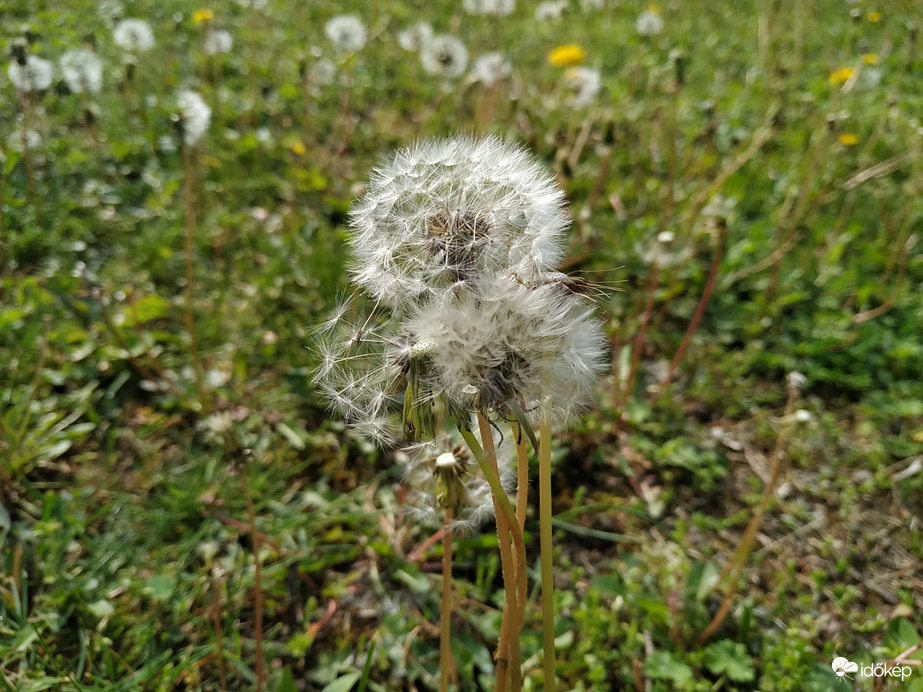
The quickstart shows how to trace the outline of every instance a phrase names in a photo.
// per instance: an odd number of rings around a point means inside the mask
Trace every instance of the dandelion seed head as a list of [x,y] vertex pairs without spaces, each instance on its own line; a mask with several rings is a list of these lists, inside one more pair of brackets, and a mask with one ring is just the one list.
[[354,53],[360,50],[365,46],[367,39],[367,33],[366,28],[362,21],[355,15],[341,15],[332,18],[325,24],[325,34],[336,47],[345,52]]
[[639,36],[646,37],[658,35],[664,30],[664,21],[658,13],[651,10],[644,10],[638,17],[636,21],[636,30]]
[[65,52],[59,59],[59,64],[63,76],[71,92],[76,93],[98,93],[102,86],[102,63],[98,56],[88,50],[78,49]]
[[182,128],[184,145],[189,146],[194,146],[202,139],[208,128],[211,118],[211,109],[197,92],[189,90],[179,90],[176,95],[176,102],[179,113]]
[[113,39],[117,46],[131,53],[146,52],[153,48],[156,44],[153,32],[149,24],[141,19],[129,18],[122,20],[116,24],[113,30]]
[[601,89],[601,76],[599,71],[591,68],[581,67],[573,67],[568,69],[565,75],[568,87],[572,93],[572,104],[578,108],[589,106],[597,97]]
[[123,4],[118,0],[101,0],[97,5],[96,11],[98,16],[103,19],[107,26],[111,28],[114,23],[122,14],[124,10]]
[[53,64],[49,61],[34,55],[29,55],[26,59],[25,66],[14,60],[8,67],[7,72],[11,82],[19,89],[25,92],[40,91],[47,89],[51,84],[54,71]]
[[[446,482],[454,479],[456,483],[457,502],[451,528],[454,533],[463,534],[476,530],[494,517],[493,501],[489,485],[482,475],[478,466],[471,461],[464,450],[460,434],[440,435],[434,439],[403,447],[397,457],[402,468],[404,483],[410,487],[407,510],[418,521],[428,526],[443,526],[445,519],[443,505]],[[501,444],[496,448],[501,483],[515,503],[516,477],[512,444]]]
[[507,16],[513,12],[515,8],[515,0],[463,0],[463,9],[470,14],[480,15]]
[[[416,300],[425,295],[433,295],[482,273],[513,267],[526,276],[552,268],[562,257],[561,243],[570,219],[563,207],[564,195],[545,168],[523,149],[492,136],[481,139],[458,136],[445,139],[424,141],[397,152],[373,172],[366,193],[351,209],[353,280],[371,296],[395,306]],[[388,262],[381,263],[382,255],[388,255]]]
[[478,57],[474,62],[468,76],[468,81],[473,82],[480,82],[489,87],[499,80],[507,77],[511,74],[512,68],[510,60],[504,55],[498,52],[492,52]]
[[456,78],[463,74],[467,66],[468,58],[468,51],[464,44],[458,39],[449,35],[436,35],[423,44],[420,52],[421,62],[424,69],[428,74],[445,78]]
[[42,142],[42,137],[38,132],[30,128],[25,130],[18,130],[11,133],[7,139],[8,148],[14,151],[20,152],[26,149],[33,149],[39,147]]
[[398,42],[402,49],[413,52],[419,51],[433,36],[433,30],[430,24],[423,22],[418,22],[410,27],[399,32],[398,37]]
[[568,6],[568,0],[547,0],[538,4],[535,9],[534,16],[537,21],[548,21],[560,19],[564,11]]
[[600,324],[584,301],[550,283],[529,287],[508,274],[478,280],[468,291],[457,295],[448,292],[440,299],[421,305],[407,322],[407,328],[418,339],[437,343],[431,363],[430,387],[441,392],[453,409],[493,410],[504,416],[515,401],[526,410],[540,410],[548,396],[553,403],[552,416],[561,423],[569,420],[591,400],[593,390],[604,367],[605,339]]
[[230,53],[233,47],[233,36],[228,30],[213,30],[207,32],[204,40],[203,49],[206,54],[213,55]]

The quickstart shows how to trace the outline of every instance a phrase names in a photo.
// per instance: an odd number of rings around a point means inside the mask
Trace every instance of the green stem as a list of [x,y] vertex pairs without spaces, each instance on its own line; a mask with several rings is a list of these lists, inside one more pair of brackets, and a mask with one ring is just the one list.
[[[521,529],[510,501],[491,462],[495,460],[495,455],[484,450],[472,431],[459,424],[459,431],[475,458],[493,493],[498,525],[498,536],[501,552],[501,566],[504,570],[505,589],[507,585],[507,575],[511,577],[513,572],[512,565],[504,566],[504,538],[499,527],[502,521],[506,526],[507,536],[512,535],[517,562],[517,570],[519,574],[526,574],[525,548]],[[506,588],[507,609],[503,621],[508,627],[507,636],[512,638],[511,628],[515,634],[515,648],[518,652],[519,627],[513,628],[522,619],[525,603],[525,591],[518,599],[515,589]],[[506,681],[501,669],[510,665],[510,661],[499,658],[497,691],[506,690]],[[514,686],[521,676],[521,671],[511,670]],[[501,630],[500,654],[504,654],[504,636]],[[514,667],[518,667],[518,661],[514,660]],[[485,436],[492,441],[493,436]],[[518,688],[514,687],[514,692],[518,692]]]
[[551,425],[547,410],[542,418],[540,430],[539,474],[540,527],[540,550],[543,638],[545,690],[553,692],[555,688],[554,601],[553,586],[552,507],[551,480]]
[[451,650],[450,646],[451,634],[452,592],[451,588],[452,570],[452,533],[451,524],[453,520],[454,509],[450,506],[445,508],[445,524],[443,542],[443,575],[440,632],[440,667],[441,677],[440,692],[448,692],[450,670],[451,666]]

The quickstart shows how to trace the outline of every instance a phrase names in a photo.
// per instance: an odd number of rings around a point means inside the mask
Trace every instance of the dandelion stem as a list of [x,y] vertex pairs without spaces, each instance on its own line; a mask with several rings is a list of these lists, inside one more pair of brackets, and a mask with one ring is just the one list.
[[[521,530],[511,503],[503,488],[498,475],[491,461],[496,462],[495,455],[488,454],[471,431],[460,424],[459,431],[474,456],[492,491],[498,524],[498,538],[501,550],[501,566],[504,570],[504,581],[506,581],[507,569],[503,560],[503,555],[506,551],[510,562],[509,550],[503,551],[503,541],[499,526],[501,515],[507,527],[507,537],[511,532],[516,551],[516,555],[522,574],[526,571],[525,549]],[[505,607],[500,643],[498,647],[498,667],[497,692],[502,692],[507,689],[508,668],[511,662],[506,658],[507,650],[503,648],[504,636],[503,629],[510,626],[508,612],[515,612],[510,601],[510,592],[507,590],[507,603]],[[487,439],[492,443],[489,422],[484,418],[488,431]],[[516,595],[514,590],[512,593],[514,604]],[[517,632],[517,647],[518,651],[518,629]],[[521,676],[516,675],[516,680]]]
[[[519,640],[521,628],[520,603],[524,605],[525,593],[517,591],[519,570],[513,558],[525,555],[524,546],[520,537],[520,545],[512,548],[510,538],[510,532],[514,527],[519,528],[518,521],[514,513],[506,514],[495,505],[495,511],[506,599],[504,620],[510,618],[505,645],[508,651],[509,669],[512,692],[518,692],[521,688],[521,680],[520,645]],[[499,469],[490,421],[479,411],[478,416],[479,429],[483,447],[487,455],[492,470],[498,480],[499,490],[512,511],[508,498],[499,481]]]
[[443,575],[440,632],[440,661],[441,681],[440,688],[441,692],[448,692],[449,678],[452,658],[450,640],[451,642],[452,582],[452,531],[451,524],[453,520],[454,510],[452,506],[447,506],[445,510],[445,525],[443,539]]
[[185,205],[185,280],[184,300],[185,306],[185,321],[190,340],[190,348],[195,378],[195,384],[200,404],[205,406],[205,394],[203,384],[203,367],[199,356],[193,305],[194,301],[194,238],[196,227],[196,212],[195,187],[197,175],[195,156],[195,152],[184,146],[183,151],[183,156],[185,172],[185,180],[183,193]]
[[542,605],[544,689],[550,692],[555,690],[555,668],[554,615],[552,522],[551,465],[551,438],[550,419],[546,410],[540,426],[539,475],[541,594]]
[[516,438],[516,446],[518,459],[517,500],[516,515],[521,530],[523,530],[525,524],[528,495],[528,466],[529,462],[526,441],[523,436],[522,426],[518,423],[513,423],[513,431]]
[[255,569],[255,591],[254,600],[255,620],[254,624],[255,648],[255,664],[256,692],[262,692],[263,684],[263,648],[262,643],[263,627],[262,572],[260,552],[260,533],[256,528],[255,509],[248,481],[248,467],[243,466],[239,475],[246,502]]

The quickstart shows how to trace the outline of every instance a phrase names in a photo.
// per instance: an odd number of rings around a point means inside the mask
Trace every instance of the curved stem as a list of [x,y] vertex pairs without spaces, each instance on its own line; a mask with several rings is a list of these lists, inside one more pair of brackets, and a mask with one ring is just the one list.
[[[489,445],[489,452],[484,449],[471,431],[461,424],[457,427],[474,455],[485,478],[491,488],[494,499],[506,599],[503,622],[498,650],[498,669],[497,692],[505,691],[507,682],[504,672],[508,666],[513,685],[513,692],[518,692],[521,685],[521,669],[518,657],[520,623],[525,603],[525,593],[518,599],[513,578],[514,571],[512,550],[511,552],[508,538],[512,534],[518,573],[526,574],[525,548],[521,529],[510,501],[501,484],[496,468],[496,458],[493,448],[493,441],[490,425],[486,418],[479,414],[479,422],[483,434],[486,425],[485,445]],[[505,527],[501,531],[501,521]]]

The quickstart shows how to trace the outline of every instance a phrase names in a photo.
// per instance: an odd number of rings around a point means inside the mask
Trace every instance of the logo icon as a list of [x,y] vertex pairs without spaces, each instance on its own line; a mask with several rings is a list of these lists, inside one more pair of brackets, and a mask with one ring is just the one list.
[[854,673],[858,671],[859,667],[857,663],[850,661],[844,657],[836,657],[831,664],[833,670],[838,677],[853,679],[846,673]]

